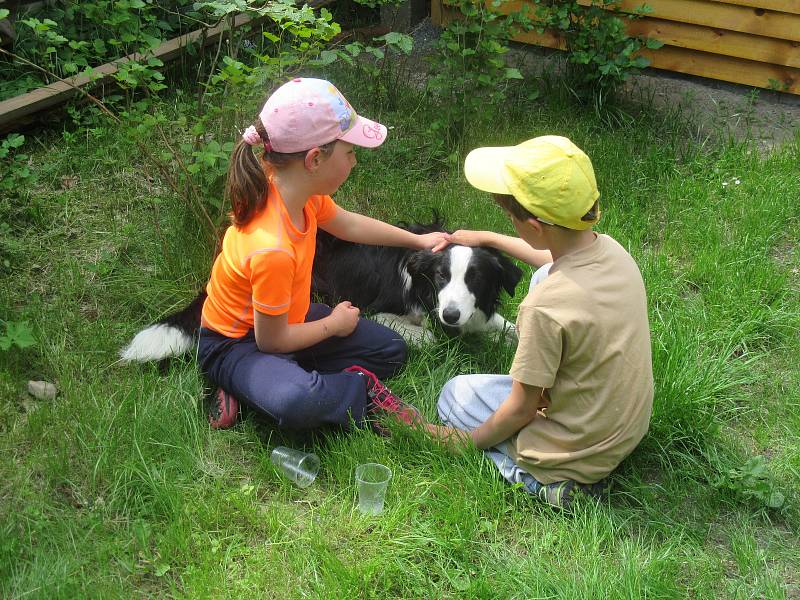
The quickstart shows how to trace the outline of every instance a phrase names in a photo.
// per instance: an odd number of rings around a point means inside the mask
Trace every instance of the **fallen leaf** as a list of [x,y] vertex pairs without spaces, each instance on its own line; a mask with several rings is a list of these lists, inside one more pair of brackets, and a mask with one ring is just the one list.
[[73,188],[80,180],[79,176],[75,175],[70,176],[62,176],[61,181],[61,190],[67,190]]

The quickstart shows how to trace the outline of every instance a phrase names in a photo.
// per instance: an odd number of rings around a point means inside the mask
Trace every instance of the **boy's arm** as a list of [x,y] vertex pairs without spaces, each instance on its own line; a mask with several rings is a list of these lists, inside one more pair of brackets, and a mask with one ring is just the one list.
[[519,260],[537,268],[552,261],[552,256],[548,250],[536,250],[523,240],[517,237],[509,236],[490,231],[458,230],[449,236],[450,243],[468,246],[488,246],[501,251]]
[[506,440],[518,432],[535,418],[538,410],[543,402],[543,392],[542,388],[521,383],[513,380],[510,394],[493,415],[471,433],[472,440],[478,448],[485,449],[496,445]]
[[375,245],[398,246],[436,251],[440,250],[448,244],[448,234],[443,232],[435,232],[422,235],[415,234],[384,222],[338,207],[334,217],[320,226],[320,228],[340,239],[352,242]]
[[542,388],[520,383],[514,379],[510,394],[493,415],[477,428],[470,432],[465,432],[446,426],[429,425],[425,428],[434,437],[454,447],[460,444],[465,445],[471,440],[477,448],[485,449],[494,446],[508,439],[518,432],[535,418],[539,408],[547,405]]

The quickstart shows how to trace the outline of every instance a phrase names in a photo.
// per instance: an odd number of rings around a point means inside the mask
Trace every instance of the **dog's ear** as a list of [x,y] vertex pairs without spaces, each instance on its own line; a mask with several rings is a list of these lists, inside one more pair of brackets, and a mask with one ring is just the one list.
[[421,250],[413,253],[409,258],[406,264],[407,269],[410,275],[413,277],[433,272],[437,263],[438,255],[426,250]]
[[512,260],[505,255],[501,253],[498,257],[501,273],[501,284],[511,297],[514,295],[516,286],[517,286],[522,276],[523,272]]

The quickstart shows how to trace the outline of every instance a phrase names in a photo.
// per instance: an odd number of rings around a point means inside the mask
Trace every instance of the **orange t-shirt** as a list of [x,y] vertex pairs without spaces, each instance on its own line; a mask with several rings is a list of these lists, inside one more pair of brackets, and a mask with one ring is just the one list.
[[277,189],[271,182],[266,207],[249,223],[241,228],[231,225],[223,238],[222,252],[216,258],[207,288],[208,295],[202,310],[202,325],[228,337],[239,339],[254,327],[254,309],[268,315],[288,314],[288,324],[303,322],[309,309],[312,269],[315,252],[317,225],[333,218],[338,208],[330,196],[315,195],[310,197],[304,207],[305,231],[300,231],[294,226]]

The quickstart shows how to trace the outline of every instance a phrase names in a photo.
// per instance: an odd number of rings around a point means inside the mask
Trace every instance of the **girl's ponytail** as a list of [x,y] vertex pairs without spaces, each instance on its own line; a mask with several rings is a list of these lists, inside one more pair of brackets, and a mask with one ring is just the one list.
[[[259,212],[264,208],[267,198],[268,184],[266,172],[266,165],[254,155],[252,144],[247,135],[235,145],[231,155],[226,187],[226,193],[232,205],[232,216],[234,225],[240,227],[245,225]],[[263,126],[258,118],[254,126],[265,146],[268,147],[269,141]]]

